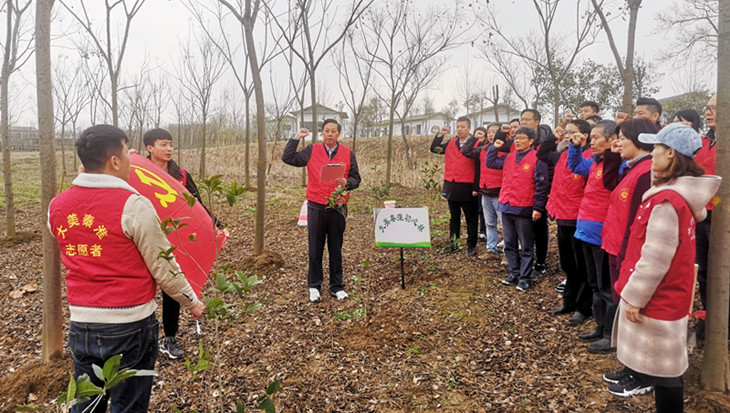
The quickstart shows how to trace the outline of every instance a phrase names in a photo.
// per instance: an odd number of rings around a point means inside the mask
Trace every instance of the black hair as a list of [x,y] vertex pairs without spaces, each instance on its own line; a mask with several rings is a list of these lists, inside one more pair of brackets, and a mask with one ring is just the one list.
[[507,123],[510,124],[514,122],[518,122],[519,124],[520,120],[519,118],[514,118],[512,119]]
[[338,132],[341,132],[341,126],[337,120],[333,118],[326,118],[328,119],[324,119],[322,123],[322,131],[323,131],[326,124],[330,123],[334,123],[338,126],[337,127]]
[[701,126],[701,120],[700,116],[698,112],[692,109],[687,109],[683,110],[679,110],[674,116],[680,120],[691,122],[693,129],[698,133]]
[[638,138],[641,133],[657,134],[659,131],[656,124],[649,120],[645,119],[632,119],[620,125],[619,129],[623,136],[632,141],[632,142],[637,148],[648,151],[652,151],[654,145],[640,142]]
[[466,122],[469,127],[471,127],[471,120],[466,116],[461,116],[457,119],[457,123],[460,122]]
[[154,143],[158,140],[168,140],[172,141],[172,135],[167,130],[160,128],[157,128],[146,131],[143,136],[143,143],[145,147],[149,145],[154,146]]
[[536,136],[536,133],[534,129],[530,127],[526,126],[522,126],[517,129],[517,130],[515,134],[516,135],[523,133],[523,134],[527,135],[530,140],[534,140]]
[[578,128],[580,133],[585,134],[590,134],[591,129],[591,125],[585,120],[579,119],[572,119],[569,123],[569,124],[573,124],[577,126]]
[[617,134],[617,124],[612,120],[606,119],[597,122],[592,126],[591,130],[596,128],[600,128],[602,134],[607,141],[610,137]]
[[474,133],[478,132],[476,131],[480,131],[484,132],[484,136],[486,137],[488,133],[488,132],[487,128],[483,126],[478,126],[480,127],[475,128]]
[[588,117],[584,120],[589,121],[594,121],[594,123],[600,121],[604,119],[599,115],[593,115]]
[[587,100],[582,103],[581,103],[579,107],[581,108],[587,106],[591,106],[589,107],[593,108],[594,112],[598,113],[600,112],[600,108],[597,102],[589,100]]
[[485,127],[488,129],[492,127],[494,127],[501,128],[502,124],[501,122],[491,122]]
[[652,98],[640,97],[642,98],[638,98],[636,102],[636,106],[648,106],[653,108],[654,112],[658,112],[661,116],[662,111],[662,107],[661,105],[656,99]]
[[102,124],[93,126],[83,131],[75,144],[78,156],[86,170],[89,172],[98,172],[103,169],[110,157],[114,155],[120,156],[124,146],[128,141],[127,135],[120,129],[111,125]]
[[535,109],[533,109],[527,108],[529,109],[524,109],[521,113],[522,116],[525,112],[530,112],[532,113],[535,120],[539,122],[541,121],[541,115],[539,111]]

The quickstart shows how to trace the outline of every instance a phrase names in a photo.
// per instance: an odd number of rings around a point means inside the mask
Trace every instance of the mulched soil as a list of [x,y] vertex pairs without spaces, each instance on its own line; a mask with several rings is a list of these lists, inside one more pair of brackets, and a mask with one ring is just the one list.
[[[590,355],[575,335],[593,328],[593,320],[575,329],[564,326],[567,317],[550,317],[545,311],[561,302],[553,287],[561,280],[554,238],[551,242],[549,270],[529,292],[521,293],[498,282],[507,274],[498,261],[480,262],[458,253],[440,253],[448,234],[448,209],[444,200],[434,200],[423,189],[396,187],[389,196],[401,206],[430,206],[432,248],[406,250],[406,289],[400,289],[399,250],[374,247],[372,206],[382,205],[366,188],[353,193],[345,237],[344,266],[350,299],[340,302],[325,294],[321,303],[309,303],[306,290],[307,230],[295,225],[304,192],[302,188],[272,189],[267,206],[266,257],[251,257],[255,200],[251,197],[220,213],[221,220],[230,224],[231,236],[218,262],[260,277],[263,282],[244,303],[260,302],[264,307],[231,323],[209,320],[201,321],[202,334],[197,336],[194,321],[182,314],[179,341],[191,363],[196,364],[199,344],[211,353],[212,367],[194,376],[182,361],[159,357],[150,411],[169,412],[172,405],[184,411],[232,412],[239,401],[251,412],[270,381],[281,379],[281,390],[272,396],[279,411],[312,412],[420,412],[431,411],[476,412],[653,412],[653,396],[622,399],[607,394],[601,373],[620,367],[614,356]],[[0,333],[0,412],[10,412],[18,405],[47,406],[66,387],[72,367],[67,347],[65,359],[40,365],[42,309],[40,214],[27,208],[17,214],[23,242],[3,244],[0,259],[0,287],[4,327]],[[698,388],[702,349],[691,355],[691,369],[685,376],[686,412],[730,412],[727,395],[710,394]]]

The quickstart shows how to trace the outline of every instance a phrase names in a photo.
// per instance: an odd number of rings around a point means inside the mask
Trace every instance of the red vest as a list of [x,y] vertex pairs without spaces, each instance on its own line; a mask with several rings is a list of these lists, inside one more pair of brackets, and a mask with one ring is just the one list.
[[[706,175],[715,175],[716,153],[716,145],[711,146],[711,140],[706,137],[702,137],[702,147],[696,154],[694,159],[704,170]],[[706,205],[706,210],[712,210],[714,197]]]
[[[654,319],[670,321],[677,320],[687,316],[692,298],[694,279],[695,245],[695,227],[696,223],[692,212],[684,199],[677,192],[670,190],[664,190],[653,196],[641,204],[631,228],[631,232],[624,261],[622,263],[619,279],[614,286],[619,296],[635,270],[635,266],[641,256],[641,250],[646,240],[646,230],[648,221],[652,211],[655,206],[665,201],[669,201],[675,209],[679,218],[679,224],[678,228],[679,242],[669,269],[649,301],[640,312],[645,315]],[[661,240],[648,240],[653,243],[661,243]]]
[[187,188],[187,174],[185,170],[181,168],[180,169],[181,174],[182,172],[182,177],[177,179],[182,185],[182,186]]
[[52,232],[56,238],[60,248],[63,263],[67,269],[67,300],[71,305],[94,307],[120,307],[141,305],[155,298],[156,284],[150,273],[135,244],[122,230],[121,221],[124,205],[130,196],[137,196],[125,189],[103,189],[74,186],[55,197],[49,208],[49,220]]
[[609,201],[609,208],[605,218],[605,224],[602,228],[602,248],[608,253],[616,256],[619,254],[628,222],[630,205],[639,178],[645,174],[650,174],[651,170],[651,158],[647,157],[631,168],[618,185],[611,193]]
[[445,154],[445,159],[444,180],[449,182],[468,183],[473,183],[475,179],[475,164],[474,160],[463,156],[460,149],[456,145],[458,138],[454,138],[449,141],[446,147]]
[[530,207],[534,205],[535,185],[534,176],[537,160],[536,151],[530,148],[517,165],[516,162],[517,151],[512,151],[506,156],[503,168],[503,175],[502,188],[499,197],[499,202],[503,204],[509,204],[514,207]]
[[[556,219],[565,220],[573,220],[577,219],[579,209],[583,196],[586,183],[586,177],[571,172],[567,164],[568,149],[561,153],[559,160],[554,168],[554,172],[549,199],[546,208],[548,213]],[[591,156],[592,152],[589,148],[588,150],[583,151],[583,157],[587,158]]]
[[[337,188],[338,184],[333,182],[329,183],[322,183],[319,181],[322,168],[329,164],[345,164],[346,166],[343,178],[347,178],[349,175],[351,153],[349,148],[340,144],[333,158],[330,161],[327,151],[322,143],[312,144],[312,154],[307,166],[308,181],[306,193],[307,200],[321,204],[327,204],[327,200]],[[345,204],[349,198],[349,193],[345,198]]]
[[604,222],[605,217],[608,210],[609,204],[608,200],[612,192],[604,187],[602,178],[603,168],[603,162],[596,162],[594,161],[590,169],[579,211],[579,218],[585,221]]
[[[503,169],[493,169],[486,166],[486,157],[488,148],[487,144],[480,153],[480,180],[479,187],[488,189],[499,188],[502,186],[503,173]],[[508,154],[505,152],[498,152],[498,157],[503,157]]]

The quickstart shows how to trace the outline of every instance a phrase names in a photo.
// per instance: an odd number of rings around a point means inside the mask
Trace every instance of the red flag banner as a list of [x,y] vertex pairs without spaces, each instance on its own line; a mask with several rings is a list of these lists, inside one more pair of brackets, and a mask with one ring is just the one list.
[[173,253],[177,262],[180,266],[191,286],[199,297],[217,255],[226,240],[226,236],[216,228],[211,218],[201,204],[197,201],[191,208],[182,195],[186,190],[182,184],[148,159],[139,154],[135,153],[130,155],[130,172],[128,183],[152,202],[161,221],[168,219],[181,219],[181,227],[171,233],[168,237],[169,241],[176,249]]

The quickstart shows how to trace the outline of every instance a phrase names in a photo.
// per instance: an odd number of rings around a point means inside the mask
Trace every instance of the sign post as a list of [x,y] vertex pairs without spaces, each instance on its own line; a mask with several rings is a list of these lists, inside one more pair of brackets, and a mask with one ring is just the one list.
[[430,233],[428,209],[426,206],[421,208],[389,208],[381,209],[376,211],[375,227],[375,241],[376,247],[400,247],[401,279],[401,286],[405,290],[404,269],[404,253],[403,248],[430,248]]

